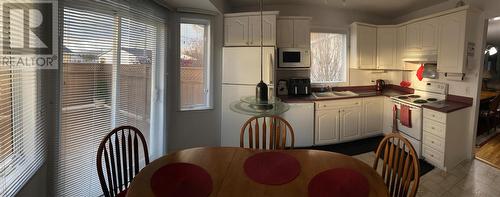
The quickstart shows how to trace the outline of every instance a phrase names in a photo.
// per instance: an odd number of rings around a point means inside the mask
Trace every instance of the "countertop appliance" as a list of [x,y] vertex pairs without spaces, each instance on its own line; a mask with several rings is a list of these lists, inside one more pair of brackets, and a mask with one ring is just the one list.
[[288,90],[287,81],[285,80],[279,80],[277,87],[277,93],[279,96],[283,96],[288,95]]
[[279,48],[278,51],[278,61],[279,59],[278,67],[281,68],[310,68],[310,50],[306,48]]
[[[403,137],[407,138],[412,144],[420,159],[421,156],[422,144],[422,137],[423,131],[422,124],[423,120],[422,105],[444,101],[446,98],[448,87],[446,83],[431,82],[422,83],[414,84],[414,88],[415,90],[414,94],[395,96],[391,97],[391,101],[397,108],[397,125],[399,130]],[[406,105],[410,107],[411,115],[411,128],[402,125],[399,118],[400,114],[401,105]]]
[[[255,95],[255,86],[260,80],[260,47],[223,47],[222,86],[222,102],[221,106],[222,110],[221,127],[221,142],[222,146],[239,146],[239,139],[241,126],[250,118],[250,116],[237,113],[230,109],[230,104],[239,101],[243,96]],[[263,64],[264,70],[263,81],[269,86],[269,94],[274,96],[273,71],[275,67],[275,47],[264,47],[263,54]]]
[[[294,131],[295,139],[295,147],[309,147],[313,146],[314,140],[313,141],[314,131],[314,103],[289,103],[290,109],[281,116],[290,123]],[[289,141],[287,139],[287,144]]]
[[386,84],[384,80],[380,79],[376,80],[376,91],[382,91],[384,88]]
[[288,95],[299,96],[303,96],[312,94],[311,93],[311,83],[309,78],[305,78],[301,79],[290,79],[288,82]]

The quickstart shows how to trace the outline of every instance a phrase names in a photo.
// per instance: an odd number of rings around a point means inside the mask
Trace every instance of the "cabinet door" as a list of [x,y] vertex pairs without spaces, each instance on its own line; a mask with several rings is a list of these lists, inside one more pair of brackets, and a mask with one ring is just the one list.
[[396,59],[396,64],[395,69],[404,69],[405,65],[405,63],[403,60],[403,59],[405,55],[406,31],[406,26],[402,26],[397,29],[397,40]]
[[444,16],[440,18],[439,28],[440,27],[439,33],[438,56],[437,65],[438,65],[437,69],[439,72],[462,73],[464,72],[465,60],[465,32],[466,12],[462,11]]
[[436,51],[437,49],[438,41],[437,39],[439,34],[438,33],[438,22],[439,22],[437,18],[432,18],[434,19],[429,19],[421,22],[421,26],[422,44],[421,43],[422,50],[427,51]]
[[226,18],[225,19],[225,46],[245,46],[249,45],[249,34],[248,36],[249,28],[249,17],[228,17]]
[[381,27],[377,29],[377,69],[395,69],[397,66],[396,58],[397,36],[397,28],[387,27]]
[[340,114],[338,109],[332,109],[330,110],[322,110],[316,112],[315,123],[315,144],[317,145],[322,144],[326,144],[335,143],[339,141],[339,129]]
[[383,112],[384,102],[383,97],[373,97],[375,98],[370,98],[364,99],[363,108],[364,120],[363,122],[364,126],[363,135],[372,135],[380,133],[382,133],[383,127],[383,123],[384,119]]
[[[263,26],[263,42],[262,44],[266,46],[275,46],[276,44],[276,16],[274,15],[264,15],[262,19],[263,23],[262,28]],[[261,36],[261,17],[259,16],[250,16],[249,19],[249,45],[252,46],[260,46]]]
[[359,138],[361,135],[362,128],[361,125],[362,120],[361,111],[361,107],[345,107],[347,108],[342,108],[340,114],[341,114],[340,123],[340,140],[343,141],[353,140]]
[[358,60],[359,68],[364,69],[376,69],[377,59],[377,33],[375,27],[371,27],[360,25],[358,25],[357,30],[357,40]]
[[383,106],[384,106],[383,111],[383,132],[387,134],[388,133],[392,133],[393,127],[393,110],[394,104],[390,98],[385,96]]
[[310,20],[304,19],[295,19],[293,25],[293,37],[294,47],[299,48],[310,48]]
[[278,20],[277,21],[277,46],[281,48],[289,47],[293,47],[293,29],[294,31],[293,24],[293,20],[291,19],[280,19]]
[[409,51],[417,51],[421,50],[422,46],[422,37],[420,26],[421,23],[420,22],[416,22],[416,23],[409,24],[407,25],[406,38],[406,49]]

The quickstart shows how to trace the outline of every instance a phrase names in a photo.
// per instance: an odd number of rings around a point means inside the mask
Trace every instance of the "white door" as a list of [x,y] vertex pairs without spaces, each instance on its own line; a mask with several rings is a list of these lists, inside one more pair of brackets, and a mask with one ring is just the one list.
[[[281,116],[290,123],[294,131],[295,137],[295,147],[309,147],[313,145],[314,125],[314,103],[290,103],[290,109]],[[287,143],[289,142],[289,138],[287,138]]]
[[370,98],[365,98],[363,103],[363,107],[364,121],[363,120],[364,126],[363,135],[373,135],[377,134],[382,133],[383,129],[384,113],[383,114],[384,104],[384,97],[374,97]]
[[422,21],[421,25],[422,45],[422,50],[427,51],[435,51],[437,50],[438,38],[438,22],[439,22],[437,18],[431,18],[433,19],[428,19],[424,21]]
[[342,108],[340,114],[340,135],[341,133],[340,140],[343,141],[347,141],[356,139],[360,137],[362,129],[361,124],[362,118],[361,107],[345,107],[347,108]]
[[403,60],[405,53],[406,34],[407,28],[406,30],[406,26],[402,26],[397,29],[397,40],[396,59],[396,64],[395,69],[404,69],[405,63]]
[[306,19],[294,19],[293,22],[293,43],[294,41],[293,47],[298,48],[310,48],[310,20]]
[[375,27],[370,27],[362,25],[359,25],[357,31],[357,40],[358,58],[359,68],[364,69],[376,69],[377,59],[377,31]]
[[239,143],[240,131],[242,126],[251,116],[240,114],[232,111],[230,108],[231,103],[238,101],[241,97],[255,94],[255,86],[233,85],[222,85],[222,99],[221,106],[222,110],[221,123],[221,146],[239,147]]
[[339,127],[340,118],[340,114],[338,109],[333,109],[329,110],[324,110],[316,111],[315,124],[315,145],[328,144],[335,143],[339,141],[339,133],[340,125]]
[[260,70],[261,72],[260,63],[260,47],[223,47],[223,71],[222,82],[226,84],[236,84],[253,85],[257,84],[260,80]]
[[394,104],[390,98],[385,96],[383,106],[384,106],[383,111],[383,132],[386,134],[391,133],[393,128],[393,110]]
[[248,36],[249,28],[249,17],[243,16],[245,17],[226,17],[225,20],[225,46],[248,46],[249,44],[249,34]]
[[397,28],[393,27],[378,27],[377,30],[377,69],[393,69],[398,68],[396,58],[397,52],[396,54],[397,44]]
[[466,11],[451,14],[441,17],[439,26],[440,26],[439,34],[438,55],[437,65],[438,65],[437,69],[439,72],[464,73],[465,45],[465,33]]
[[406,38],[406,49],[409,51],[420,51],[422,47],[421,45],[422,43],[421,31],[420,26],[420,22],[415,22],[417,23],[412,23],[407,25]]
[[293,33],[294,29],[293,24],[293,20],[291,19],[278,19],[277,22],[277,45],[279,48],[292,47],[293,47]]

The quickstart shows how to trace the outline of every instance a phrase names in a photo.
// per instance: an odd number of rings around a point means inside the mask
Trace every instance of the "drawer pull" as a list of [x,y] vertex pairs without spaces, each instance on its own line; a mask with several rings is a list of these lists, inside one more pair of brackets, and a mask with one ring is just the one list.
[[435,129],[435,127],[430,127],[433,129]]
[[327,107],[327,105],[323,105],[323,107]]
[[432,141],[430,142],[433,144],[436,142]]

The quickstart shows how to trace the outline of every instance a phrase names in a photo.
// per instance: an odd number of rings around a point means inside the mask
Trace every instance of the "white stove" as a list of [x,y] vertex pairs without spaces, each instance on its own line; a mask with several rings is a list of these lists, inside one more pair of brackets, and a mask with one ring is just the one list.
[[[392,103],[396,106],[397,110],[397,114],[398,130],[402,136],[409,140],[412,144],[419,157],[421,157],[421,143],[423,130],[422,125],[423,120],[422,105],[443,101],[446,99],[447,89],[448,91],[448,85],[444,83],[432,82],[428,82],[414,87],[415,90],[413,94],[404,95],[396,96],[391,97]],[[411,127],[408,127],[401,124],[399,117],[400,117],[399,113],[402,104],[410,107],[411,119]]]

